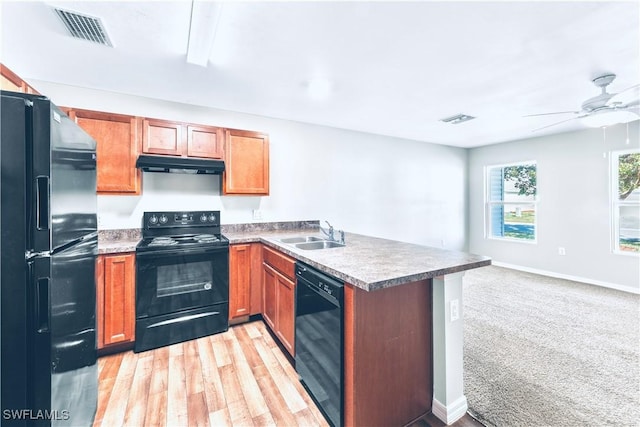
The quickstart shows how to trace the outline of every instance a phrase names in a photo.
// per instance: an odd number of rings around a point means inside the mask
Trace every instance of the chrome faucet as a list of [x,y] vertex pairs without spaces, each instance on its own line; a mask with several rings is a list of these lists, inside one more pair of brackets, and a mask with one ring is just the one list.
[[329,226],[328,231],[320,226],[320,229],[324,235],[328,237],[329,240],[337,242],[343,244],[345,244],[345,234],[343,230],[340,230],[336,231],[340,234],[340,238],[338,241],[335,236],[335,232],[334,227],[327,221],[323,221]]
[[324,222],[329,226],[329,228],[327,232],[324,228],[320,227],[320,229],[324,235],[325,234],[330,240],[334,241],[334,227],[327,221]]

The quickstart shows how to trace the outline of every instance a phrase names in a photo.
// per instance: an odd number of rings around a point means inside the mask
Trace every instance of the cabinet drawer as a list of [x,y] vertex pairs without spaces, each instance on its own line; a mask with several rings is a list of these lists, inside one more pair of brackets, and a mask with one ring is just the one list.
[[264,262],[268,264],[290,279],[294,281],[295,273],[295,260],[288,256],[283,254],[276,250],[266,246],[263,246],[263,256]]

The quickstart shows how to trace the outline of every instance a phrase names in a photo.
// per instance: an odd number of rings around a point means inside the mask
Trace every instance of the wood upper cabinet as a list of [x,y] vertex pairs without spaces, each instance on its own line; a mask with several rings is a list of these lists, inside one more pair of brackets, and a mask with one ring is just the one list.
[[187,156],[196,157],[215,158],[219,159],[223,157],[224,146],[223,141],[224,138],[222,129],[208,126],[203,126],[187,125]]
[[100,255],[97,262],[97,312],[98,350],[111,345],[133,342],[135,338],[135,254],[130,253],[126,254]]
[[26,93],[39,95],[41,94],[28,84],[12,71],[8,68],[2,64],[0,64],[0,89],[10,91]]
[[295,355],[295,260],[267,246],[263,246],[263,317],[268,325],[276,335],[285,349],[293,356]]
[[209,126],[192,125],[162,120],[144,118],[143,123],[143,152],[149,154],[184,156],[210,158],[222,158],[223,153],[222,132],[220,128]]
[[261,313],[262,311],[262,275],[261,244],[257,243],[251,243],[247,244],[236,244],[230,245],[229,254],[229,319]]
[[140,151],[141,129],[141,118],[117,114],[75,109],[69,109],[67,115],[97,141],[96,159],[97,163],[97,190],[99,194],[141,194],[141,172],[136,166],[136,161]]
[[257,132],[229,129],[225,129],[225,171],[223,175],[223,194],[269,195],[269,140],[268,135]]
[[184,146],[183,137],[183,128],[182,124],[173,122],[145,118],[143,121],[143,152],[149,154],[182,155],[182,147]]

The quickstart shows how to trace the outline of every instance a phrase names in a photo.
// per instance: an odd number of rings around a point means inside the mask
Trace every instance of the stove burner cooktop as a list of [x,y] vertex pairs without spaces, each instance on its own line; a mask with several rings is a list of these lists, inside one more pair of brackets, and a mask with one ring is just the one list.
[[219,220],[220,216],[218,211],[198,211],[196,212],[144,212],[143,219],[142,241],[137,246],[137,252],[169,250],[173,251],[182,249],[205,248],[221,246],[228,246],[229,242],[220,232]]
[[148,246],[170,246],[179,244],[179,242],[173,238],[171,237],[157,237],[152,239],[152,240],[148,242]]
[[209,234],[201,234],[197,235],[181,235],[144,238],[138,247],[142,248],[185,247],[218,245],[227,243],[226,237]]

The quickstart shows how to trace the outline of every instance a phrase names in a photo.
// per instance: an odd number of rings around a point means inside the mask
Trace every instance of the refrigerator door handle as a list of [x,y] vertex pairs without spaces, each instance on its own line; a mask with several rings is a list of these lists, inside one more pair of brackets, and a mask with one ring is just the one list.
[[36,286],[36,329],[38,333],[45,333],[49,332],[49,290],[50,280],[49,276],[44,278],[38,278]]
[[38,176],[36,179],[36,225],[38,230],[49,230],[50,226],[49,222],[50,218],[49,211],[49,202],[50,184],[48,176]]

